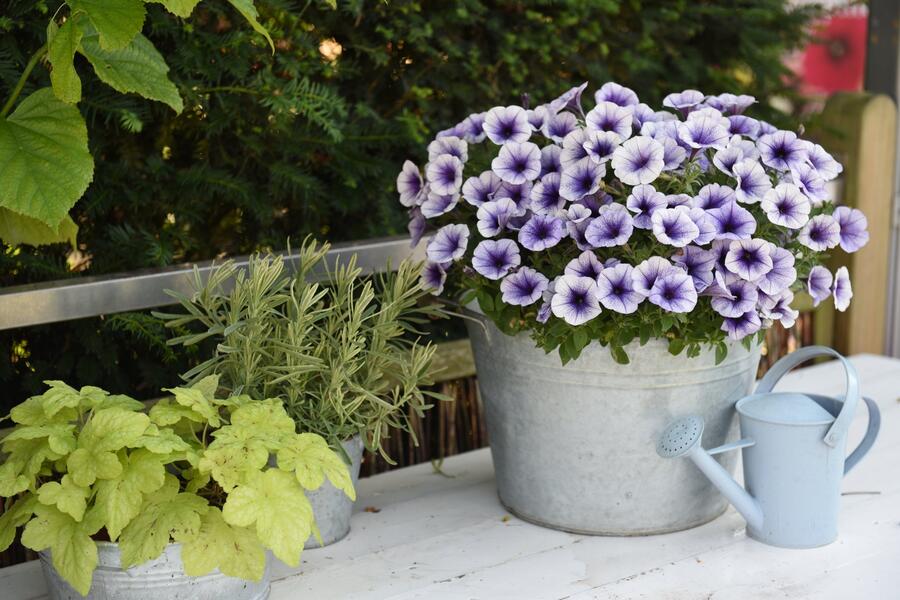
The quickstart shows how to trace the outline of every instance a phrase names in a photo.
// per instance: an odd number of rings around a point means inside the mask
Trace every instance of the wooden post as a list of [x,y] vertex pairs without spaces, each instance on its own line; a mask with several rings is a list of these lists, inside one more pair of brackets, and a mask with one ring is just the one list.
[[885,350],[891,238],[893,219],[893,195],[897,140],[897,110],[892,100],[886,96],[861,93],[840,93],[829,99],[819,121],[812,131],[813,137],[844,164],[842,204],[858,208],[867,215],[871,240],[862,250],[849,256],[838,248],[834,250],[831,265],[835,269],[846,264],[850,271],[854,295],[850,308],[846,313],[834,313],[834,347],[844,354],[867,352],[881,354]]

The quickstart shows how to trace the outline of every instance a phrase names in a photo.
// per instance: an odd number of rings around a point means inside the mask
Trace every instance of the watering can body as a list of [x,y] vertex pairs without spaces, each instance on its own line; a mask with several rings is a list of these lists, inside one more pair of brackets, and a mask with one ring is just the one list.
[[[847,433],[860,398],[857,377],[852,365],[834,350],[817,346],[800,349],[776,363],[760,382],[755,393],[738,401],[735,406],[739,417],[742,440],[707,452],[699,444],[703,424],[694,417],[674,423],[660,438],[657,450],[664,457],[689,456],[747,520],[747,532],[750,537],[770,545],[792,548],[813,548],[833,542],[837,536],[842,477],[871,449],[880,427],[880,415],[876,404],[868,398],[863,399],[868,408],[869,422],[865,437],[850,456],[846,456]],[[846,394],[842,400],[818,395],[771,391],[778,380],[795,366],[817,356],[831,356],[842,362],[846,375]],[[742,448],[745,490],[713,459],[712,454]]]

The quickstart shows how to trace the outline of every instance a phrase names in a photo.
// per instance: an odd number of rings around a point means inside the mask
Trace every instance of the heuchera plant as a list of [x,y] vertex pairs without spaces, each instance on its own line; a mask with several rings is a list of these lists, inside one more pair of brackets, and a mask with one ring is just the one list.
[[436,295],[446,293],[466,304],[473,301],[507,334],[529,331],[537,344],[548,352],[558,348],[563,363],[575,358],[592,339],[609,347],[617,362],[629,362],[623,347],[633,340],[666,339],[672,354],[699,355],[702,343],[715,348],[717,361],[724,360],[731,340],[743,340],[747,346],[776,320],[790,328],[798,314],[791,306],[795,291],[806,289],[816,305],[832,295],[838,311],[847,309],[852,293],[846,266],[832,273],[821,264],[835,246],[852,253],[868,242],[867,220],[860,211],[831,203],[825,183],[839,175],[843,167],[819,145],[742,113],[756,102],[752,96],[725,94],[710,96],[693,89],[667,95],[660,111],[640,102],[636,92],[610,81],[594,93],[594,106],[585,113],[581,100],[586,83],[537,108],[510,105],[471,115],[430,142],[424,172],[407,160],[396,182],[401,203],[409,209],[411,235],[415,246],[431,225],[437,229],[427,242],[424,278]]
[[43,395],[31,397],[10,412],[15,426],[1,445],[7,457],[0,469],[0,496],[10,499],[0,519],[0,552],[10,546],[18,527],[24,526],[21,543],[36,551],[50,550],[53,566],[82,596],[88,593],[98,559],[97,540],[118,541],[123,569],[157,558],[171,541],[181,543],[181,556],[187,576],[200,576],[217,569],[229,576],[258,581],[265,572],[265,547],[286,563],[297,566],[304,544],[312,533],[318,535],[311,507],[303,491],[319,488],[325,477],[350,497],[356,498],[348,468],[319,435],[295,432],[295,425],[278,400],[254,400],[245,395],[217,398],[218,376],[206,377],[190,388],[172,388],[173,397],[162,399],[147,412],[142,402],[89,386],[76,390],[59,381],[46,381],[50,388]]

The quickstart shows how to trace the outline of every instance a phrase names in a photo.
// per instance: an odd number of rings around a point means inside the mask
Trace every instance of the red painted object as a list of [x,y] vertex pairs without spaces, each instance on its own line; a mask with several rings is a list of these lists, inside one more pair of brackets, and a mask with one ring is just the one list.
[[836,14],[814,25],[813,33],[814,39],[801,54],[797,70],[803,91],[812,94],[828,94],[839,91],[855,91],[862,90],[866,49],[867,19],[865,10],[852,10]]

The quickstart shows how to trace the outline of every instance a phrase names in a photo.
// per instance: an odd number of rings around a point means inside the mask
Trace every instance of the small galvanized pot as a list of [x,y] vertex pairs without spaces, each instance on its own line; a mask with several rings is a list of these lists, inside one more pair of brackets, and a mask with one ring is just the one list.
[[[322,546],[334,543],[342,539],[349,533],[351,516],[353,511],[353,502],[342,491],[337,489],[326,479],[322,486],[318,489],[306,493],[312,506],[315,519],[322,538]],[[356,487],[360,471],[364,446],[361,436],[357,435],[341,444],[351,461],[349,466],[354,487]],[[311,535],[304,547],[308,549],[321,547],[319,542]]]
[[[263,578],[257,582],[248,581],[223,575],[217,570],[202,577],[189,577],[184,574],[180,544],[169,544],[159,558],[128,569],[121,568],[118,544],[97,541],[99,560],[87,599],[92,600],[219,600],[263,600],[268,598],[270,590],[270,573],[268,560]],[[81,600],[85,597],[78,593],[61,577],[52,564],[49,550],[38,553],[52,600]]]
[[[686,461],[674,464],[657,456],[655,442],[672,419],[691,414],[701,415],[707,424],[702,443],[711,448],[739,438],[733,403],[748,393],[754,381],[760,355],[758,346],[749,351],[739,343],[730,344],[727,359],[716,366],[714,352],[704,349],[699,357],[671,356],[664,341],[652,340],[642,347],[636,342],[625,347],[631,364],[617,365],[606,348],[596,344],[586,347],[580,358],[563,367],[557,353],[546,354],[525,334],[506,336],[482,316],[468,324],[483,402],[500,501],[514,514],[535,524],[578,533],[605,535],[646,535],[687,529],[710,521],[726,510],[727,502],[705,476]],[[735,469],[735,452],[717,457],[731,473]]]

